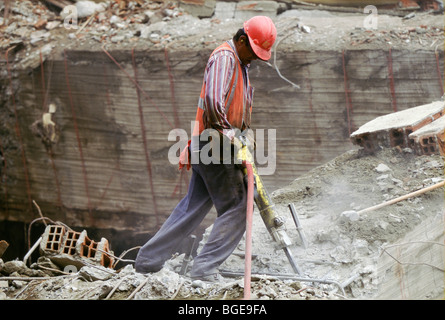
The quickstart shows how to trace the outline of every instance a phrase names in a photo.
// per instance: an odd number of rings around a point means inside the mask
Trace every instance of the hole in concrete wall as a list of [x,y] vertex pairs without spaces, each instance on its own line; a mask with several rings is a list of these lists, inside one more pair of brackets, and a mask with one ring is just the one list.
[[79,237],[79,233],[71,231],[70,230],[67,234],[67,235],[64,246],[63,253],[69,254],[70,255],[75,255],[76,243]]
[[404,137],[403,132],[402,132],[399,130],[392,130],[391,133],[391,135],[393,139],[393,145],[396,146],[403,145]]

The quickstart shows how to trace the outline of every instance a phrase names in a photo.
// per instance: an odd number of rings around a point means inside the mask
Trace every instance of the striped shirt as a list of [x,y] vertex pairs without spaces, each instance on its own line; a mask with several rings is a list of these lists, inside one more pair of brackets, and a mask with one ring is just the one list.
[[[205,92],[204,109],[208,116],[209,126],[230,137],[232,136],[230,132],[233,127],[228,121],[225,109],[226,100],[229,92],[231,79],[235,72],[236,65],[239,61],[243,72],[244,86],[244,107],[249,111],[252,100],[253,88],[249,88],[248,69],[250,65],[244,66],[237,55],[233,40],[227,42],[233,49],[235,53],[227,50],[222,50],[217,52],[211,56],[207,64],[204,75],[205,87]],[[248,123],[251,121],[249,117]]]

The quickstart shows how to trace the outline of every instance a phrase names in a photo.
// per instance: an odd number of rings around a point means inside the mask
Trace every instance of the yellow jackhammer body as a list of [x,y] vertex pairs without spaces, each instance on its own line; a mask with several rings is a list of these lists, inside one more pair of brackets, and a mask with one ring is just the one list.
[[[290,250],[292,243],[286,232],[284,222],[285,222],[284,218],[279,216],[276,214],[275,205],[271,199],[265,187],[254,163],[253,157],[247,146],[245,144],[238,150],[237,157],[238,161],[244,161],[249,162],[252,166],[254,177],[254,201],[259,211],[261,217],[268,231],[274,240],[284,251],[291,265],[294,272],[301,275],[302,273]],[[247,169],[244,167],[244,175],[247,176]]]

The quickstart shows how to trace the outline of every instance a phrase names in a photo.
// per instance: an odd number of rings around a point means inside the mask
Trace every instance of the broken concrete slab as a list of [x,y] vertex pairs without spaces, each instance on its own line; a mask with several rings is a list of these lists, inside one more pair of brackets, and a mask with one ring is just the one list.
[[363,147],[366,152],[374,152],[382,147],[411,147],[409,139],[410,134],[439,118],[443,116],[444,108],[444,101],[437,101],[431,103],[415,107],[401,111],[378,117],[362,126],[350,135],[351,141],[355,144]]
[[185,11],[186,12],[196,17],[203,18],[208,18],[212,16],[213,16],[214,10],[215,10],[216,0],[207,1],[201,0],[180,0],[179,3],[179,7]]
[[9,275],[13,275],[22,276],[20,275],[31,277],[41,277],[46,276],[46,273],[40,270],[35,270],[27,267],[25,263],[25,262],[18,260],[11,260],[13,261],[8,261],[3,264],[1,270],[0,270],[2,274]]
[[367,123],[361,127],[350,136],[355,137],[367,132],[372,132],[409,127],[413,127],[414,131],[423,126],[424,123],[429,123],[443,115],[444,107],[444,101],[437,101],[431,103],[411,108],[379,117]]
[[267,16],[271,18],[276,17],[278,11],[279,5],[276,1],[241,1],[237,3],[235,14],[235,19],[241,19],[246,20],[258,15],[262,15]]
[[114,270],[111,270],[107,268],[96,266],[92,267],[88,266],[83,266],[79,271],[79,275],[84,277],[86,280],[91,281],[95,281],[99,280],[104,281],[114,276],[115,274]]
[[223,20],[228,19],[232,19],[234,18],[237,4],[236,2],[217,2],[215,7],[214,16],[217,19]]

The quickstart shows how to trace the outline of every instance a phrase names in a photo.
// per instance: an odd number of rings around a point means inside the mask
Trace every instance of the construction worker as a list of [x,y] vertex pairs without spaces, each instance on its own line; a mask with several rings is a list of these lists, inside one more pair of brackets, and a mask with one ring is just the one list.
[[[239,145],[238,132],[246,132],[250,125],[253,95],[253,89],[250,85],[248,70],[252,61],[258,59],[266,61],[271,58],[271,50],[276,38],[276,28],[271,19],[265,16],[255,16],[244,23],[232,39],[224,43],[214,50],[209,59],[205,71],[192,138],[180,157],[180,170],[183,166],[192,167],[192,174],[187,195],[179,203],[157,233],[139,250],[135,264],[136,271],[142,273],[159,271],[180,245],[200,224],[211,208],[215,206],[217,215],[207,241],[199,253],[194,259],[190,274],[193,279],[212,281],[220,278],[217,268],[223,263],[234,250],[243,236],[246,226],[246,214],[247,192],[244,182],[242,170],[231,160],[205,164],[201,161],[193,162],[190,154],[199,154],[205,145],[217,141],[222,144],[228,141],[230,146]],[[210,128],[212,140],[201,138]]]

